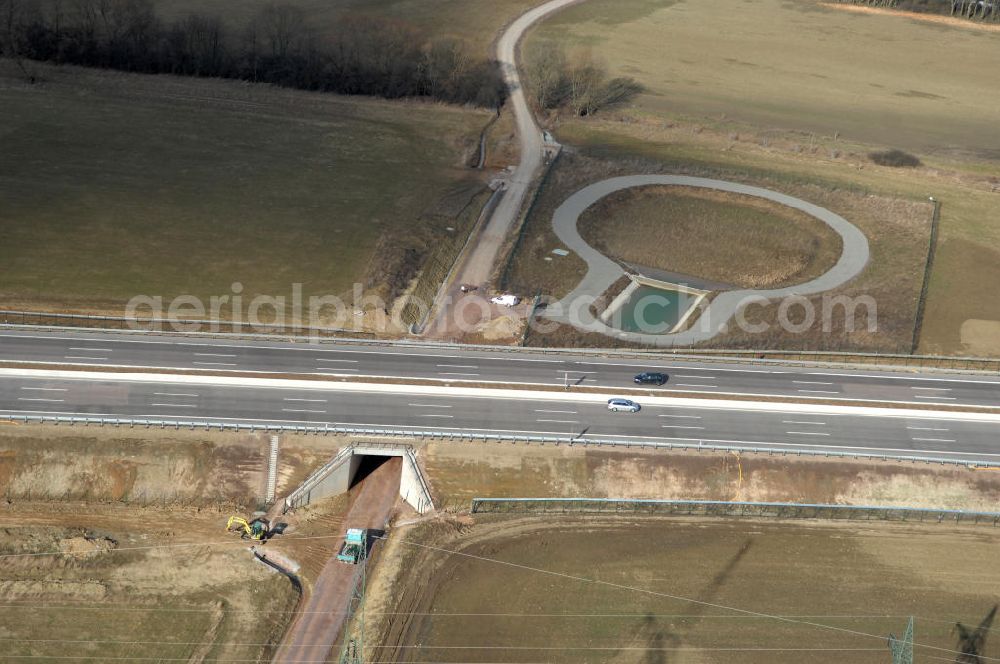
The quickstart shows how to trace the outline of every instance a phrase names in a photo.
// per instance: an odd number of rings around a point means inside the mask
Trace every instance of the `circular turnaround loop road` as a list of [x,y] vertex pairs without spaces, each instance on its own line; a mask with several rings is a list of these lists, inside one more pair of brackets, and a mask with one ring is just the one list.
[[[835,213],[797,198],[762,188],[725,181],[704,178],[674,175],[636,175],[612,178],[592,184],[570,196],[554,213],[553,224],[555,233],[564,244],[587,263],[589,270],[573,291],[545,310],[545,316],[589,332],[596,332],[638,343],[661,346],[686,346],[708,340],[725,331],[730,320],[746,305],[791,296],[816,294],[833,289],[849,281],[861,272],[869,260],[869,247],[867,239],[857,227]],[[763,198],[804,212],[824,222],[842,238],[843,248],[839,260],[829,271],[805,283],[772,290],[738,290],[721,292],[703,311],[699,319],[689,329],[670,334],[657,334],[625,332],[609,326],[589,313],[589,305],[625,273],[618,264],[589,245],[580,235],[577,226],[579,215],[603,197],[621,190],[652,185],[677,185],[706,188]]]

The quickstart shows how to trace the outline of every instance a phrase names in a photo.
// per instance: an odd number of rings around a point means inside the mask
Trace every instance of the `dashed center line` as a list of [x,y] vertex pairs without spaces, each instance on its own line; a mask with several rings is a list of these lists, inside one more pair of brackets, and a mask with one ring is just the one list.
[[319,358],[314,361],[325,363],[358,363],[358,360],[340,359],[327,359]]
[[437,418],[444,418],[451,419],[455,417],[451,415],[428,414],[421,414],[420,417]]
[[787,424],[806,425],[826,425],[826,422],[806,421],[783,421],[781,422]]
[[946,428],[924,427],[919,427],[907,426],[907,430],[912,430],[935,431],[944,431],[946,432],[950,430]]
[[153,394],[156,396],[186,397],[198,397],[199,395],[195,393],[170,393],[154,392]]
[[158,403],[152,403],[149,405],[156,407],[162,407],[185,408],[196,408],[199,406],[192,404],[180,404]]
[[717,385],[699,384],[682,384],[678,383],[677,386],[680,387],[687,387],[708,388],[717,388]]
[[192,363],[196,365],[211,366],[239,366],[235,363],[208,362],[195,361]]
[[324,414],[327,412],[323,410],[297,409],[283,408],[282,411],[285,412],[303,413],[320,414]]
[[325,403],[328,401],[324,399],[297,398],[284,398],[284,401],[299,402]]
[[831,434],[823,432],[809,432],[791,431],[787,431],[786,434],[793,435],[802,435],[825,436],[830,436]]
[[951,397],[935,395],[914,395],[914,398],[921,399],[926,399],[947,400],[956,400],[956,397]]
[[540,413],[547,413],[568,414],[578,414],[578,411],[558,410],[536,409],[535,408],[535,412]]
[[540,419],[535,420],[538,422],[543,423],[558,423],[573,424],[577,424],[579,421],[571,420],[544,419]]
[[45,402],[63,402],[63,399],[38,398],[18,398],[19,401],[24,401]]
[[827,394],[838,394],[838,392],[834,391],[815,390],[811,390],[799,389],[798,392],[803,393]]
[[680,429],[692,429],[701,430],[706,427],[698,426],[672,425],[661,425],[661,428]]
[[84,356],[72,356],[66,355],[68,356],[64,356],[64,359],[71,360],[108,360],[108,357]]
[[697,379],[715,379],[715,376],[705,375],[688,375],[674,374],[674,378]]
[[236,354],[212,353],[203,353],[197,352],[193,354],[196,356],[213,357],[237,357]]
[[835,384],[831,382],[811,381],[805,381],[795,380],[792,382],[796,384],[819,385],[832,385]]
[[471,369],[477,369],[480,368],[476,365],[458,365],[442,364],[438,364],[437,367],[440,368],[448,368]]
[[669,418],[686,419],[702,419],[702,416],[688,415],[661,414],[657,417]]
[[470,373],[448,372],[437,372],[442,376],[479,376],[479,373]]
[[315,367],[316,371],[341,373],[348,372],[358,372],[360,369],[341,367]]
[[99,352],[106,352],[108,353],[113,352],[113,349],[107,348],[101,348],[79,347],[69,347],[68,350],[76,351]]
[[927,387],[923,387],[911,386],[911,389],[918,390],[942,391],[951,391],[951,388]]
[[917,438],[915,437],[911,439],[915,441],[926,442],[946,442],[953,443],[957,441],[954,439],[949,439],[927,438]]
[[57,388],[35,387],[22,387],[19,389],[29,391],[56,391],[63,392],[67,391],[67,388]]
[[408,406],[414,407],[437,408],[452,408],[452,405],[433,404],[429,404],[409,403]]

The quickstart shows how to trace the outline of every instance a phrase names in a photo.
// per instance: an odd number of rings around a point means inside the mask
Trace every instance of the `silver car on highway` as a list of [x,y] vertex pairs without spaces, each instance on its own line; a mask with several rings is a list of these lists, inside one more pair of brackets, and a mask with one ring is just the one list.
[[608,410],[619,412],[621,411],[633,413],[638,412],[641,408],[639,404],[631,400],[623,398],[611,398],[607,404]]

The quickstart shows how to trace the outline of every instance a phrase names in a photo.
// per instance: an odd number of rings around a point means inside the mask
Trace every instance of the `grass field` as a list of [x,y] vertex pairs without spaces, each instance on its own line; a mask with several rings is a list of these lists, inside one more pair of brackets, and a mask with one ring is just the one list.
[[[596,662],[677,664],[774,663],[858,664],[887,661],[886,635],[901,632],[909,616],[916,615],[917,661],[939,657],[953,662],[958,639],[951,632],[955,622],[976,625],[997,602],[992,584],[1000,577],[1000,565],[991,554],[999,539],[992,528],[959,529],[940,524],[916,526],[882,524],[778,523],[755,520],[694,520],[647,517],[592,518],[551,516],[516,519],[477,518],[456,528],[440,524],[397,532],[397,549],[408,571],[393,608],[410,614],[393,618],[377,652],[380,661]],[[981,655],[995,658],[1000,647],[989,638]],[[752,616],[735,609],[784,618]]]
[[[707,4],[637,0],[613,3],[597,0],[572,8],[543,25],[531,39],[557,38],[587,49],[616,73],[634,76],[649,89],[631,108],[609,111],[589,119],[562,118],[557,137],[591,154],[630,163],[636,168],[692,170],[708,165],[739,179],[767,174],[780,182],[822,181],[828,186],[916,202],[932,196],[941,203],[940,231],[918,350],[924,353],[1000,355],[1000,300],[990,295],[990,285],[1000,279],[1000,227],[995,223],[999,188],[996,149],[981,138],[993,131],[997,90],[984,70],[953,71],[950,58],[957,53],[996,54],[1000,46],[990,33],[912,21],[904,17],[851,14],[806,3],[791,4],[768,0],[743,5],[728,15]],[[909,306],[916,263],[891,250],[872,257],[883,263],[888,282],[906,283],[905,296],[884,290],[872,294],[894,309]],[[874,166],[866,154],[888,146],[912,150],[926,166],[899,170]],[[903,255],[917,252],[916,238],[903,241]],[[964,110],[961,123],[950,117],[956,103]]]
[[534,39],[554,38],[571,47],[585,48],[617,74],[633,76],[649,89],[636,103],[640,111],[733,117],[762,127],[800,130],[825,135],[839,134],[852,140],[913,150],[922,153],[970,153],[983,158],[1000,159],[1000,150],[982,138],[996,132],[1000,93],[987,69],[956,67],[954,63],[964,61],[993,61],[1000,57],[1000,45],[993,34],[957,28],[953,29],[891,16],[852,14],[811,2],[764,0],[719,6],[681,0],[589,0],[550,19],[536,30]]
[[582,236],[593,246],[607,255],[626,262],[747,288],[775,287],[804,282],[828,270],[840,256],[841,239],[826,225],[810,216],[774,203],[752,197],[687,187],[650,187],[619,192],[601,200],[582,215],[578,224]]
[[163,295],[166,301],[179,294],[230,295],[233,282],[242,282],[244,303],[257,294],[291,297],[292,283],[303,283],[303,295],[343,294],[357,281],[385,288],[393,271],[411,250],[422,256],[483,185],[464,167],[490,114],[424,103],[394,103],[274,89],[229,81],[134,76],[119,73],[31,65],[45,81],[29,87],[16,77],[10,63],[0,63],[0,234],[0,264],[4,265],[0,296],[5,306],[121,312],[123,303],[136,294]]

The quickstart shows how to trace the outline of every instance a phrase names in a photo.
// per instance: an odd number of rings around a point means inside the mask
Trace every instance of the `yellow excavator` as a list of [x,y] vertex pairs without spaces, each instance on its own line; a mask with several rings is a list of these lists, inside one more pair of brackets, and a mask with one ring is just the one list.
[[258,517],[249,522],[245,519],[239,516],[230,516],[227,523],[227,531],[238,532],[242,539],[250,539],[260,541],[267,539],[270,535],[269,526],[269,522],[266,518]]

